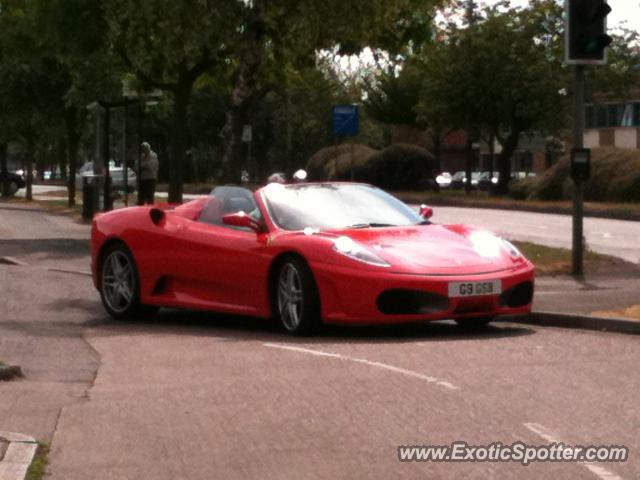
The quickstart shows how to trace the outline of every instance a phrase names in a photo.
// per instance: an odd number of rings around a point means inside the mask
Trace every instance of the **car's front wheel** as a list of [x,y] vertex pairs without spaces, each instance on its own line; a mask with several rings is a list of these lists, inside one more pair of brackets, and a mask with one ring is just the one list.
[[276,278],[277,283],[275,289],[274,310],[281,323],[288,332],[295,335],[308,335],[317,331],[322,323],[320,309],[320,301],[317,287],[312,272],[302,259],[295,257],[290,257],[283,262]]
[[157,309],[140,304],[139,285],[139,274],[134,259],[129,250],[125,245],[118,243],[111,246],[102,256],[100,267],[100,293],[103,304],[108,313],[113,317],[119,319],[131,318],[153,314]]

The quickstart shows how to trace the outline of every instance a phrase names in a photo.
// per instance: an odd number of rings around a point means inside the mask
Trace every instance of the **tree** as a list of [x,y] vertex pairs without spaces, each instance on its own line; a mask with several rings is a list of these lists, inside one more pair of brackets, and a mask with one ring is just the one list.
[[510,177],[511,157],[517,147],[521,134],[529,130],[553,132],[566,123],[566,99],[561,93],[567,82],[566,70],[562,65],[561,9],[553,0],[541,0],[524,9],[509,8],[505,11],[494,8],[485,9],[483,19],[465,28],[454,27],[443,33],[441,42],[424,57],[424,80],[421,98],[417,108],[419,116],[428,120],[440,118],[451,126],[462,127],[467,126],[495,137],[503,147],[498,159],[500,177],[497,193],[506,193]]
[[104,5],[110,41],[115,52],[119,54],[126,66],[147,86],[161,89],[171,94],[173,101],[173,115],[171,133],[171,152],[169,160],[169,202],[178,202],[182,201],[182,189],[186,136],[187,114],[194,86],[200,77],[214,68],[223,71],[228,68],[230,48],[236,43],[238,19],[243,3],[237,0],[211,1],[186,1],[152,0],[141,2],[134,0],[108,0]]
[[89,0],[33,0],[34,29],[37,33],[41,52],[56,59],[61,68],[67,72],[69,81],[62,98],[64,102],[59,118],[63,120],[65,135],[60,141],[65,145],[69,175],[67,179],[69,207],[75,204],[75,182],[79,151],[88,113],[85,106],[100,99],[111,98],[119,94],[123,74],[123,69],[111,51],[107,36],[108,30],[102,3]]
[[1,108],[0,121],[6,129],[3,133],[5,141],[12,140],[21,142],[26,151],[26,180],[27,186],[26,197],[29,201],[32,197],[33,163],[38,143],[42,146],[59,128],[58,120],[63,110],[63,97],[70,83],[69,74],[51,53],[40,44],[37,34],[35,12],[33,3],[26,0],[14,0],[0,4],[0,48],[2,55],[2,63],[0,69],[0,100]]
[[268,58],[313,59],[319,50],[337,47],[341,54],[359,53],[365,46],[384,49],[396,54],[412,44],[417,47],[430,32],[429,28],[437,0],[372,0],[368,2],[337,0],[327,0],[320,2],[313,0],[252,0],[243,3],[238,30],[242,33],[234,53],[236,60],[235,80],[224,133],[225,147],[223,158],[223,167],[227,178],[235,178],[242,162],[242,132],[244,125],[251,123],[251,105],[258,95],[266,95],[266,91],[257,91],[258,82]]
[[612,42],[608,48],[608,60],[606,66],[596,66],[587,70],[587,74],[590,82],[592,93],[607,93],[617,99],[631,100],[633,95],[637,94],[637,90],[640,83],[640,33],[629,29],[623,28],[612,34]]

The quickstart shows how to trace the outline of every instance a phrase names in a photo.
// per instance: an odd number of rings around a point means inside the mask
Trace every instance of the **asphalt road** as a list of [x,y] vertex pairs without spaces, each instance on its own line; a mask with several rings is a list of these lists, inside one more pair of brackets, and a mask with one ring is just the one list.
[[[450,207],[434,207],[433,220],[438,223],[460,223],[473,225],[493,231],[510,239],[526,241],[556,247],[571,248],[572,236],[572,216],[517,211]],[[618,257],[633,263],[640,263],[640,222],[604,219],[587,217],[584,221],[584,232],[587,246],[594,251]]]
[[[81,241],[87,229],[66,219],[30,212],[28,238],[21,238],[21,211],[0,209],[0,257],[9,252],[24,265],[0,265],[0,358],[23,365],[26,379],[0,385],[0,429],[25,433],[53,443],[48,478],[70,480],[78,479],[353,478],[558,478],[631,479],[640,477],[640,410],[638,406],[640,350],[636,336],[546,328],[499,323],[482,332],[468,333],[449,323],[387,328],[329,328],[316,339],[293,339],[267,321],[190,312],[163,311],[154,319],[135,322],[115,322],[106,316],[88,276],[87,244]],[[574,445],[625,445],[632,451],[627,463],[537,463],[526,467],[516,463],[399,463],[398,445],[446,445],[456,440],[475,445],[524,443],[541,446],[557,440]],[[40,237],[60,243],[37,248]]]

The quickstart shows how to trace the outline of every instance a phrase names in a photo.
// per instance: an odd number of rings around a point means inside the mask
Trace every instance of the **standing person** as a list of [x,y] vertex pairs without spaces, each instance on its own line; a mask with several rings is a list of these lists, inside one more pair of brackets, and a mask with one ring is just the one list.
[[139,174],[140,182],[138,196],[138,205],[153,204],[154,200],[156,184],[158,176],[158,158],[156,153],[151,148],[150,144],[146,142],[141,144],[142,150],[142,155],[139,166]]

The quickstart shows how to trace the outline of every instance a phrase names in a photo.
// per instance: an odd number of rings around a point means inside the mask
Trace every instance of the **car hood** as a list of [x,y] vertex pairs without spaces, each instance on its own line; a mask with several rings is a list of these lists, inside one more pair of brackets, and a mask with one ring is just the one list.
[[333,231],[334,235],[345,235],[365,246],[391,265],[391,270],[403,273],[432,274],[480,274],[512,268],[525,261],[523,258],[514,260],[502,245],[501,240],[488,232],[459,225],[440,225],[433,224],[405,227],[353,229]]

